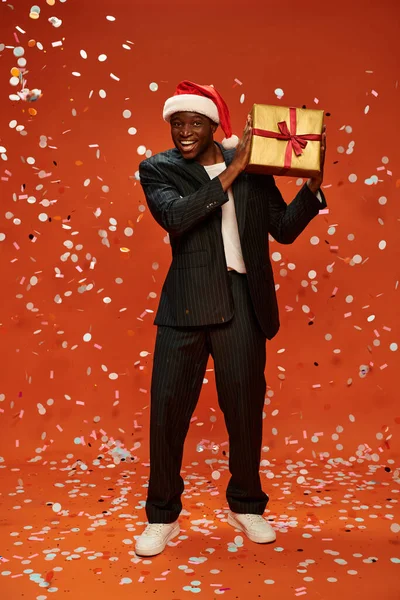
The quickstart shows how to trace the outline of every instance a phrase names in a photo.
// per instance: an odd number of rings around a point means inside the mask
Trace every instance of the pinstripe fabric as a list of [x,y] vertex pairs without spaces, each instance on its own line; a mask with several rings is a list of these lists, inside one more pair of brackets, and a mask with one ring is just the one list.
[[[228,195],[224,193],[218,177],[210,180],[203,166],[196,162],[184,159],[176,148],[158,154],[140,163],[139,168],[140,178],[148,206],[154,218],[169,234],[172,253],[172,262],[164,283],[154,324],[168,326],[201,326],[226,323],[233,317],[233,302],[229,287],[229,281],[221,231],[222,205],[228,201]],[[305,184],[290,204],[286,205],[276,185],[272,176],[243,173],[237,177],[232,186],[241,245],[254,309],[261,328],[268,339],[273,339],[279,328],[279,316],[272,268],[269,255],[268,232],[280,243],[288,244],[294,241],[320,209],[327,205],[322,191],[322,204]],[[227,166],[232,161],[235,150],[227,151],[219,144]]]
[[[198,400],[209,354],[213,355],[219,404],[224,414],[230,442],[229,465],[231,476],[227,490],[227,500],[233,512],[263,514],[269,497],[261,489],[259,467],[262,438],[262,411],[266,386],[265,377],[266,339],[273,339],[279,328],[279,316],[272,268],[269,256],[268,232],[280,243],[291,244],[326,203],[322,192],[322,204],[306,184],[287,207],[272,177],[243,173],[237,177],[232,186],[239,234],[246,274],[227,270],[221,230],[222,205],[229,200],[218,178],[210,180],[206,170],[198,162],[185,160],[175,148],[146,159],[139,166],[140,179],[151,214],[169,234],[172,253],[172,262],[164,283],[154,324],[158,326],[155,347],[151,389],[150,455],[150,476],[146,510],[149,523],[167,523],[176,520],[182,508],[181,500],[184,484],[180,474],[184,443],[192,415]],[[227,151],[219,144],[227,166],[232,161],[235,150]]]
[[169,523],[176,520],[182,508],[181,496],[185,485],[180,474],[184,443],[192,415],[198,400],[209,355],[213,356],[218,400],[224,416],[229,436],[229,467],[231,475],[226,494],[229,506],[234,512],[243,513],[263,514],[269,498],[261,489],[259,470],[262,440],[262,413],[266,389],[266,383],[264,374],[266,358],[266,338],[259,325],[252,306],[246,275],[229,271],[229,288],[233,296],[235,312],[233,319],[227,324],[204,327],[189,327],[181,328],[158,326],[157,331],[151,389],[150,449],[150,476],[146,511],[149,523]]

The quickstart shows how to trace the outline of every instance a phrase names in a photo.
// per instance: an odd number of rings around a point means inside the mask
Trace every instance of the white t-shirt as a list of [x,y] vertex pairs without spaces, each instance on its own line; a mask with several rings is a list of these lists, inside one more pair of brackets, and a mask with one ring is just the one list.
[[[224,247],[227,266],[232,268],[241,273],[246,273],[246,270],[242,254],[236,215],[233,193],[231,187],[227,191],[229,200],[222,207],[222,223],[221,228]],[[211,165],[203,166],[212,180],[226,169],[225,161]]]

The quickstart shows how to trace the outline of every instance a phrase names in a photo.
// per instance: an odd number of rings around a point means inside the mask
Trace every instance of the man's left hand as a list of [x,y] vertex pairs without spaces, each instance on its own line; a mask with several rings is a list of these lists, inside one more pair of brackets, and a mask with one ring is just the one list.
[[320,188],[322,184],[324,172],[324,167],[326,151],[326,125],[323,126],[322,135],[320,153],[320,171],[318,175],[308,180],[308,186],[313,193],[316,194]]

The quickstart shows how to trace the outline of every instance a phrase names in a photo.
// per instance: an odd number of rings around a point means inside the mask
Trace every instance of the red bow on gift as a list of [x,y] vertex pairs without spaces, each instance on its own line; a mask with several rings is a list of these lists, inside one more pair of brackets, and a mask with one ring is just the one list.
[[290,114],[290,131],[285,120],[277,123],[280,133],[261,129],[253,128],[253,134],[268,138],[273,138],[285,141],[289,141],[285,152],[284,169],[290,168],[292,157],[292,149],[298,157],[302,154],[302,150],[307,146],[308,141],[322,141],[322,134],[296,134],[297,125],[296,118],[296,108],[289,108]]

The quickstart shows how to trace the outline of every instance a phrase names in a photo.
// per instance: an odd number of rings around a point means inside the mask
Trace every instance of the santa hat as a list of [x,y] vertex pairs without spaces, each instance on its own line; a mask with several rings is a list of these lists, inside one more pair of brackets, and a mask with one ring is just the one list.
[[166,100],[163,111],[163,117],[165,121],[169,122],[171,117],[174,113],[183,111],[194,112],[207,116],[215,123],[220,124],[225,136],[222,142],[223,147],[227,149],[231,149],[237,146],[239,139],[236,135],[232,135],[232,132],[228,107],[216,89],[211,85],[199,85],[190,81],[184,80],[178,84],[175,94]]

